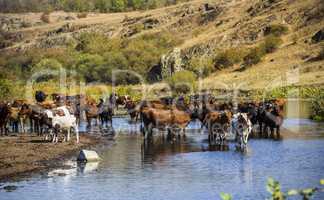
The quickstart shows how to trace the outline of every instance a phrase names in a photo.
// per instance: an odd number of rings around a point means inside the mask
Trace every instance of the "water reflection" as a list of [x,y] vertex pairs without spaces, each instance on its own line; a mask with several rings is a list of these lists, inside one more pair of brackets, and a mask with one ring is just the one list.
[[99,165],[99,162],[88,162],[86,163],[82,162],[78,162],[77,168],[79,173],[84,174],[92,172],[97,170]]

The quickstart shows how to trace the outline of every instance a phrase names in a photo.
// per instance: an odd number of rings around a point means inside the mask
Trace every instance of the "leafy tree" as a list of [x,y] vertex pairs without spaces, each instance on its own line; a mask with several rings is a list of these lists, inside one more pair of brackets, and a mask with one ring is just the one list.
[[6,99],[5,100],[11,97],[12,95],[13,97],[13,91],[12,89],[14,85],[12,81],[7,79],[4,79],[0,78],[0,99],[2,100]]
[[92,82],[100,80],[100,77],[102,66],[104,62],[104,60],[102,56],[94,54],[80,54],[78,58],[78,60],[75,67],[75,70],[79,72],[84,78],[86,82]]
[[124,11],[126,7],[127,3],[123,0],[112,0],[112,8],[110,8],[114,11],[118,11],[116,12],[120,11]]

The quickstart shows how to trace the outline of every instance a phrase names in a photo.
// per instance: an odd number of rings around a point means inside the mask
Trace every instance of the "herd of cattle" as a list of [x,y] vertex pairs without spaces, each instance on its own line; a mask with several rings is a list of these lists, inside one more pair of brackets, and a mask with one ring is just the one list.
[[235,133],[239,145],[246,145],[248,136],[253,131],[253,127],[258,124],[259,128],[259,134],[264,137],[268,137],[269,133],[274,137],[275,132],[279,138],[280,130],[280,126],[283,121],[283,106],[285,101],[280,99],[258,102],[245,102],[236,104],[231,102],[218,101],[212,95],[193,95],[187,101],[183,97],[175,98],[162,98],[158,100],[150,101],[144,100],[139,102],[135,102],[128,96],[119,96],[113,93],[105,100],[102,99],[98,102],[84,95],[66,96],[58,94],[51,94],[52,100],[47,100],[47,95],[41,91],[37,91],[35,95],[36,103],[31,104],[24,100],[16,100],[12,102],[0,102],[0,127],[1,135],[6,134],[10,131],[15,132],[27,132],[28,123],[30,132],[34,132],[45,136],[56,143],[61,135],[65,141],[70,139],[70,131],[76,134],[78,142],[78,129],[80,121],[86,121],[89,129],[93,119],[102,126],[112,126],[112,119],[115,111],[119,106],[123,106],[127,111],[132,121],[141,120],[141,130],[146,139],[152,136],[154,128],[167,130],[168,136],[172,138],[181,137],[181,132],[185,135],[185,129],[191,120],[200,120],[202,126],[208,130],[209,136],[209,140],[222,143],[225,141],[228,132]]

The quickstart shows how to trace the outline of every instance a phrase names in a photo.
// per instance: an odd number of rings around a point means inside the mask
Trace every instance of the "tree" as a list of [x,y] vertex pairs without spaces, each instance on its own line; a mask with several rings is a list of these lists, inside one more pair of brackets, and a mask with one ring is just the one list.
[[112,0],[112,10],[117,12],[124,11],[126,7],[126,2],[123,0]]
[[80,54],[78,58],[77,64],[75,66],[75,70],[79,72],[82,77],[84,77],[85,81],[88,82],[100,81],[100,74],[102,73],[101,70],[104,63],[103,57],[99,55],[94,54]]
[[0,78],[0,99],[2,100],[6,100],[12,97],[14,93],[14,84],[11,80],[5,79]]

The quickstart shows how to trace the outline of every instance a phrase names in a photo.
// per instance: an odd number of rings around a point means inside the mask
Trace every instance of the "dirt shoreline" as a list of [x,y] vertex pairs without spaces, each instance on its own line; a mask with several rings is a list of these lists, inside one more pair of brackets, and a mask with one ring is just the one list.
[[81,135],[79,144],[77,144],[73,141],[66,143],[61,143],[55,144],[44,142],[43,138],[33,135],[28,135],[0,137],[0,182],[9,182],[18,180],[29,177],[34,173],[40,174],[45,173],[52,169],[64,167],[64,161],[68,160],[77,155],[80,150],[84,148],[91,149],[99,145],[109,142],[99,137],[87,135],[85,134]]

